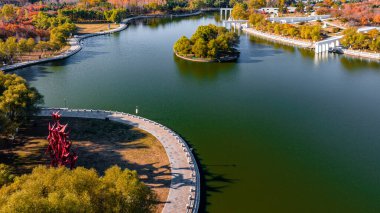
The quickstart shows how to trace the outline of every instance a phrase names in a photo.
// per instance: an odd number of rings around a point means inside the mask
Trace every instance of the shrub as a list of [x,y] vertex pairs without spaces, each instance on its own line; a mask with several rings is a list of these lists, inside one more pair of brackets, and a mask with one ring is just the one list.
[[247,20],[248,18],[247,6],[245,4],[241,3],[236,3],[233,8],[231,16],[236,20]]
[[18,126],[24,122],[25,122],[28,116],[32,115],[37,112],[39,109],[38,105],[44,102],[42,97],[35,88],[31,87],[27,84],[26,80],[20,77],[15,74],[5,74],[0,71],[0,128],[0,134],[13,133]]
[[14,176],[12,173],[13,173],[13,170],[8,166],[4,164],[0,164],[0,187],[1,187],[6,184],[13,182]]
[[108,169],[103,177],[99,177],[97,173],[94,169],[86,169],[81,167],[71,170],[64,167],[56,168],[48,168],[40,166],[35,168],[31,174],[24,175],[17,177],[13,183],[5,186],[0,189],[0,212],[149,212],[153,211],[156,198],[153,192],[139,180],[136,171],[122,170],[118,167],[114,166]]

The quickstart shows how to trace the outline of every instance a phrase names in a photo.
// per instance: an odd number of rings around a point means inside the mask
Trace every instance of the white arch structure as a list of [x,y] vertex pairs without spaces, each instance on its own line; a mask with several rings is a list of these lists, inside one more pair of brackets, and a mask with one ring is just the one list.
[[325,40],[324,40],[317,42],[314,43],[315,53],[317,53],[328,52],[330,48],[334,48],[340,45],[340,39],[344,36],[335,36],[337,37],[332,37]]
[[232,8],[220,8],[220,14],[221,20],[228,20],[231,16],[232,12]]

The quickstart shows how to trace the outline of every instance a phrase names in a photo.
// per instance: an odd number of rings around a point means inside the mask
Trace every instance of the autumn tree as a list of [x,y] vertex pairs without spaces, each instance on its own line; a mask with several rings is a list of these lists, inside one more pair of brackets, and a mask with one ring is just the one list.
[[13,173],[14,173],[13,169],[9,166],[4,164],[0,164],[0,188],[5,185],[13,182],[14,178],[15,177]]
[[233,19],[238,20],[247,20],[248,18],[247,6],[245,4],[241,3],[237,3],[233,8],[231,15],[232,15]]
[[207,3],[203,0],[189,0],[189,8],[194,9],[198,9],[204,7],[206,4]]
[[174,50],[178,53],[182,55],[186,55],[191,53],[191,41],[186,36],[182,36],[175,44],[174,46]]
[[245,1],[241,0],[229,0],[228,6],[229,4],[230,7],[234,7],[235,5],[235,4],[239,3],[243,3]]
[[17,15],[16,11],[17,11],[15,7],[13,7],[15,6],[10,4],[5,4],[2,8],[1,7],[0,16],[4,21],[9,22],[10,22],[16,19]]
[[211,24],[206,26],[199,26],[196,32],[192,35],[190,39],[184,36],[179,39],[174,45],[174,50],[177,54],[185,56],[191,54],[199,58],[217,58],[221,56],[226,55],[236,54],[236,47],[239,41],[236,33],[230,32],[224,27],[219,27]]
[[14,182],[3,186],[0,190],[0,212],[92,212],[96,213],[111,212],[154,212],[157,201],[156,195],[150,188],[140,181],[136,171],[131,171],[127,169],[123,170],[119,166],[114,166],[106,170],[104,175],[101,178],[94,169],[88,169],[81,167],[71,170],[64,167],[57,168],[42,166],[35,167],[31,174],[26,174],[15,178]]
[[0,125],[2,128],[0,132],[5,133],[12,132],[20,125],[25,122],[28,117],[32,115],[38,111],[38,105],[43,102],[42,96],[39,94],[35,88],[29,86],[24,79],[20,77],[15,74],[5,74],[2,72],[0,72],[0,115],[6,120],[2,122],[9,122],[13,126],[5,126]]
[[206,58],[207,56],[208,49],[207,48],[207,42],[202,38],[198,38],[200,39],[197,39],[192,47],[192,53],[194,53],[196,57],[201,58]]
[[248,9],[249,7],[250,11],[254,11],[253,10],[261,8],[266,6],[266,1],[264,0],[249,0],[248,3]]
[[378,25],[380,24],[380,14],[376,14],[375,16],[374,14],[373,21],[374,23]]
[[380,40],[379,31],[375,29],[370,31],[366,33],[357,32],[357,28],[353,27],[352,27],[343,31],[343,38],[341,39],[341,43],[342,45],[348,47],[346,48],[365,50],[370,50],[375,52],[379,52],[380,50]]
[[5,63],[13,62],[14,56],[16,55],[17,51],[17,41],[16,37],[10,37],[4,42],[0,40],[0,60],[4,62]]
[[120,22],[127,17],[127,11],[124,9],[112,9],[114,10],[105,11],[104,14],[106,20],[111,22],[115,22],[119,23]]
[[28,53],[33,51],[33,50],[35,46],[35,42],[33,38],[28,38],[26,43],[27,47],[26,52],[28,52]]
[[317,41],[321,39],[321,26],[319,25],[315,25],[311,26],[309,25],[293,26],[295,25],[276,23],[272,23],[265,19],[265,18],[264,14],[252,13],[249,18],[249,24],[254,28],[257,30],[268,32],[283,36],[288,36],[296,38],[305,39],[310,40]]

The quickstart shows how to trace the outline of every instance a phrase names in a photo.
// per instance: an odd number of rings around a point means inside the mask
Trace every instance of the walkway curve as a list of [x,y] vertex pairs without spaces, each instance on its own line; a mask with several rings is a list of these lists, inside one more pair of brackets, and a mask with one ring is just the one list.
[[45,58],[31,61],[27,61],[14,64],[1,67],[0,66],[0,70],[6,72],[26,67],[38,64],[55,61],[65,59],[79,52],[82,48],[81,40],[92,37],[97,36],[115,33],[124,30],[128,27],[129,22],[139,19],[148,18],[154,18],[177,17],[185,17],[198,15],[204,12],[207,12],[207,10],[201,10],[187,14],[171,15],[155,15],[137,16],[129,18],[123,20],[118,28],[102,32],[100,32],[78,36],[74,36],[74,37],[67,40],[70,46],[69,50],[65,51],[59,55],[48,58]]
[[199,211],[200,197],[200,172],[191,148],[187,144],[180,136],[170,129],[158,123],[145,118],[127,113],[113,111],[80,109],[56,108],[43,108],[38,116],[49,116],[54,112],[59,111],[63,117],[73,117],[99,119],[106,119],[130,125],[145,130],[157,138],[164,147],[170,161],[171,175],[171,183],[167,200],[163,209],[162,213],[171,213],[176,212],[180,213],[184,212],[189,213],[195,213]]

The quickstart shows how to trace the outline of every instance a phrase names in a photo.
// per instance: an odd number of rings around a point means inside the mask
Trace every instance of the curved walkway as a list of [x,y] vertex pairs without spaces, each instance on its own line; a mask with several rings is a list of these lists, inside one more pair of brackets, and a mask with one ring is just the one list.
[[192,152],[192,150],[182,138],[170,129],[158,123],[142,117],[126,113],[100,110],[78,110],[63,108],[47,108],[41,110],[39,116],[50,116],[52,112],[59,111],[63,117],[74,117],[100,119],[106,119],[134,126],[148,132],[157,138],[162,144],[169,158],[172,178],[167,201],[162,212],[165,213],[171,213],[176,212],[180,213],[185,212],[198,212],[200,199],[200,175],[197,163]]
[[70,46],[69,50],[68,50],[61,54],[56,56],[31,61],[27,61],[14,64],[1,67],[0,66],[0,70],[5,72],[15,70],[21,68],[43,63],[59,60],[65,59],[79,52],[82,48],[80,41],[87,38],[102,35],[110,34],[122,31],[128,27],[128,23],[133,20],[145,18],[153,18],[176,17],[185,17],[197,15],[201,14],[204,11],[200,10],[192,13],[187,14],[171,15],[155,15],[137,16],[129,18],[123,20],[118,28],[102,32],[100,32],[78,36],[74,36],[74,37],[67,40]]

